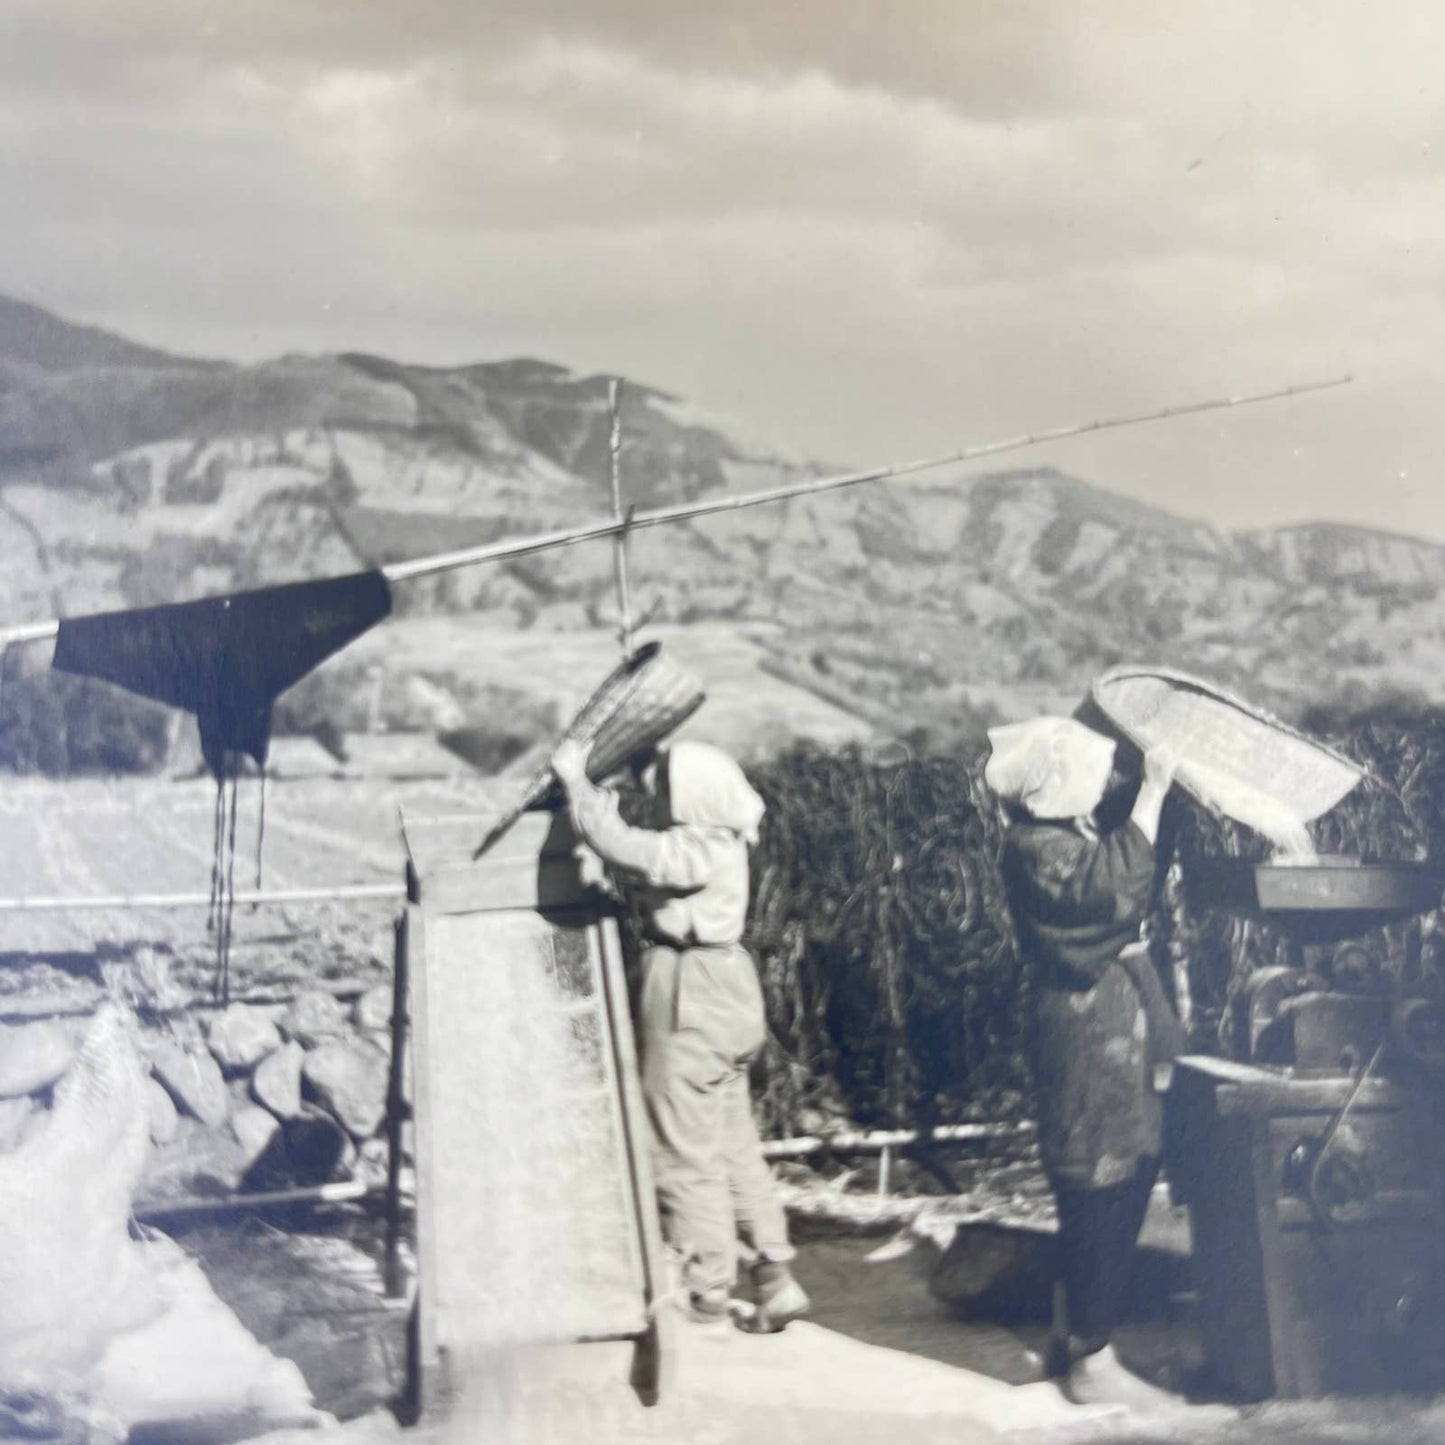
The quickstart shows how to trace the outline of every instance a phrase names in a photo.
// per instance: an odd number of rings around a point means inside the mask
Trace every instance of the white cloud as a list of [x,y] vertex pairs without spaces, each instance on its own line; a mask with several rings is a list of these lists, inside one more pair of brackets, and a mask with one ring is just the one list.
[[[338,8],[316,0],[266,0],[225,10],[182,0],[13,0],[0,15],[0,178],[9,210],[0,241],[0,286],[179,348],[258,355],[289,349],[356,347],[442,361],[523,351],[594,369],[622,370],[754,420],[789,444],[844,460],[906,455],[1054,421],[1353,368],[1370,375],[1353,393],[1207,430],[1160,428],[1058,453],[1103,481],[1173,505],[1245,519],[1282,504],[1362,511],[1397,497],[1401,524],[1441,530],[1419,485],[1440,450],[1437,387],[1445,210],[1435,149],[1445,98],[1436,80],[1441,22],[1424,5],[1176,0],[1165,25],[1143,0],[971,4],[910,0],[880,19],[811,0],[780,8],[754,0],[706,10],[646,0],[541,0],[532,8],[442,3]],[[1262,489],[1248,458],[1269,458],[1280,484]],[[1388,493],[1376,456],[1411,479]]]

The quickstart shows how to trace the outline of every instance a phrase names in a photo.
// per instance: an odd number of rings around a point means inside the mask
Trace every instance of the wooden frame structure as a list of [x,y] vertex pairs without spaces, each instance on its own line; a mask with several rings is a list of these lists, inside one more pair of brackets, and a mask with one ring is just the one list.
[[[388,1297],[401,1298],[406,1287],[399,1259],[405,1207],[403,1129],[411,1114],[403,1090],[408,1035],[405,912],[393,918],[393,1007],[389,1024],[390,1050],[387,1107],[385,1122],[388,1153],[387,1183],[377,1186],[354,1178],[268,1191],[246,1191],[136,1203],[135,1216],[140,1223],[160,1223],[177,1218],[250,1213],[283,1206],[333,1206],[383,1196],[385,1220],[385,1278]],[[207,906],[209,894],[177,892],[150,894],[54,896],[38,895],[0,898],[0,913],[95,911],[112,912],[190,910]],[[403,885],[359,884],[296,889],[255,891],[236,896],[249,907],[302,906],[338,902],[403,902],[406,894]],[[87,1017],[94,1010],[92,1005],[76,1006],[54,998],[35,1000],[9,999],[0,1004],[0,1024],[25,1023],[41,1019]],[[283,990],[265,989],[232,998],[235,1003],[275,1004],[289,1002],[297,994]],[[366,987],[360,983],[345,983],[338,987],[314,982],[307,987],[323,989],[340,998],[357,997]],[[221,1007],[217,1000],[192,999],[173,1012]]]
[[[1445,1385],[1445,1362],[1438,1351],[1445,1320],[1445,1121],[1431,1091],[1411,1081],[1346,1076],[1302,1078],[1258,1066],[1202,1056],[1179,1058],[1168,1100],[1167,1163],[1175,1199],[1190,1207],[1205,1350],[1218,1380],[1243,1399],[1438,1390]],[[1351,1113],[1345,1151],[1361,1194],[1335,1205],[1312,1196],[1310,1168],[1346,1108]]]
[[[479,861],[470,855],[490,819],[472,814],[403,819],[409,858],[405,936],[414,1073],[418,1278],[413,1371],[414,1399],[422,1416],[441,1414],[464,1382],[466,1356],[478,1349],[548,1343],[633,1341],[631,1384],[644,1404],[659,1400],[671,1356],[662,1246],[617,922],[597,892],[584,886],[574,853],[576,841],[563,814],[529,812]],[[591,1204],[579,1200],[570,1216],[564,1187],[536,1188],[549,1169],[565,1170],[543,1139],[528,1136],[520,1191],[498,1182],[497,1134],[513,1127],[498,1114],[511,1087],[505,1044],[525,1015],[545,1033],[517,1103],[556,1082],[541,1076],[561,1060],[577,1101],[573,1139],[586,1139]],[[553,1293],[528,1291],[529,1279],[506,1249],[528,1229],[517,1221],[540,1201],[550,1223],[548,1259],[536,1261],[538,1276],[553,1273]],[[588,1271],[600,1262],[622,1270],[596,1289]],[[550,1033],[534,1016],[538,1000],[560,1022]],[[572,1274],[552,1256],[566,1253],[573,1246]],[[571,1112],[568,1104],[533,1119]],[[510,1197],[529,1192],[530,1206]],[[596,1229],[610,1230],[600,1247]]]

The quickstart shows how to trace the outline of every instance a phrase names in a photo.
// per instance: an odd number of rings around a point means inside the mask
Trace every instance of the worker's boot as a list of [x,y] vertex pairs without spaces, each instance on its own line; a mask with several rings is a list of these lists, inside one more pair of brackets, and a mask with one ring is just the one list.
[[1062,1381],[1068,1376],[1074,1356],[1070,1334],[1068,1327],[1065,1286],[1062,1280],[1055,1280],[1052,1289],[1052,1315],[1050,1331],[1046,1344],[1043,1362],[1043,1371],[1046,1379]]
[[730,1332],[732,1317],[730,1305],[730,1291],[726,1285],[688,1291],[685,1318],[692,1324],[706,1330],[709,1334]]
[[689,1324],[705,1328],[711,1326],[723,1327],[730,1324],[730,1287],[725,1284],[707,1285],[697,1278],[693,1269],[693,1254],[686,1245],[669,1244],[663,1252],[663,1298]]
[[1112,1346],[1107,1346],[1075,1360],[1063,1384],[1063,1393],[1075,1404],[1104,1404],[1121,1405],[1141,1413],[1168,1412],[1180,1407],[1181,1399],[1139,1377],[1122,1364]]
[[789,1323],[807,1313],[811,1306],[811,1301],[786,1264],[767,1260],[759,1260],[751,1266],[750,1273],[755,1299],[755,1311],[748,1327],[753,1333],[776,1333],[784,1329]]

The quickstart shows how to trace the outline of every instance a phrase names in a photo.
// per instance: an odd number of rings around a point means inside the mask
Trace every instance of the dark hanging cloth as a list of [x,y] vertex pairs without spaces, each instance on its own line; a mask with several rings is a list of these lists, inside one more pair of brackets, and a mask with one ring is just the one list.
[[378,570],[323,581],[295,583],[191,602],[81,617],[60,622],[53,664],[58,669],[111,682],[136,693],[192,712],[198,719],[203,755],[218,780],[225,776],[227,752],[244,753],[263,765],[269,748],[272,706],[278,696],[319,664],[388,615],[392,607],[389,584]]
[[273,704],[282,692],[391,612],[390,585],[380,572],[373,571],[340,578],[284,585],[191,602],[89,616],[59,623],[53,667],[109,682],[141,695],[190,711],[197,717],[203,755],[217,782],[209,924],[217,939],[217,990],[224,1003],[229,1000],[229,961],[234,892],[239,754],[249,755],[262,769],[262,828],[264,824],[264,768],[269,748]]

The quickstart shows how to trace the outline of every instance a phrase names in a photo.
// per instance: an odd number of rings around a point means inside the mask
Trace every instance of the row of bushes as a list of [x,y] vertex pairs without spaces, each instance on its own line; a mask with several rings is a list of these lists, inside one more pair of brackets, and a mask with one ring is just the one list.
[[768,803],[768,822],[755,857],[750,940],[760,960],[772,1034],[763,1064],[765,1109],[774,1128],[790,1127],[808,1107],[874,1124],[935,1123],[978,1110],[995,1113],[1014,1111],[1028,1082],[1023,1050],[1028,1007],[1021,993],[996,860],[1001,833],[995,810],[973,759],[945,756],[880,767],[856,754],[824,755],[799,751],[755,771],[754,780]]
[[138,698],[104,683],[58,673],[46,672],[0,679],[0,768],[14,773],[59,776],[82,774],[131,774],[152,772],[164,764],[169,751],[173,713],[165,706]]
[[[515,690],[471,682],[448,672],[422,672],[388,681],[372,717],[375,682],[367,665],[343,659],[312,672],[278,700],[272,717],[275,735],[316,736],[339,748],[346,733],[365,732],[376,722],[389,729],[430,729],[483,772],[500,767],[526,748],[533,736],[556,732],[556,716]],[[46,670],[0,676],[0,771],[51,776],[152,774],[167,764],[181,714],[104,682]],[[445,723],[471,718],[498,719],[498,723],[446,728]]]
[[[770,809],[754,864],[750,940],[760,959],[771,1034],[760,1068],[765,1123],[778,1133],[806,1126],[821,1113],[873,1126],[902,1127],[1027,1113],[1029,980],[1014,953],[998,866],[1001,827],[981,776],[981,749],[884,765],[856,753],[792,752],[751,772]],[[1227,1048],[1231,1000],[1241,978],[1261,964],[1303,961],[1299,944],[1266,926],[1198,906],[1185,886],[1191,858],[1225,855],[1263,857],[1267,845],[1246,830],[1213,817],[1175,792],[1161,828],[1161,885],[1148,929],[1166,988],[1182,963],[1194,1009],[1194,1047]],[[1313,828],[1319,851],[1378,858],[1445,858],[1445,712],[1395,706],[1352,716],[1316,712],[1307,725],[1367,766],[1371,778]],[[1434,915],[1390,926],[1371,941],[1388,974],[1415,991],[1445,992],[1445,951]]]
[[[750,939],[760,958],[772,1034],[761,1064],[764,1112],[771,1129],[787,1132],[818,1111],[876,1125],[925,1125],[976,1116],[1007,1117],[1028,1109],[1027,1037],[1030,981],[1015,956],[997,865],[1001,827],[981,778],[982,748],[977,745],[954,753],[885,762],[854,752],[793,751],[752,771],[770,811],[755,857]],[[1365,765],[1371,779],[1314,827],[1319,850],[1369,858],[1445,858],[1445,711],[1394,704],[1354,715],[1316,710],[1304,723]],[[1195,1046],[1217,1048],[1239,980],[1261,964],[1301,961],[1298,945],[1269,928],[1196,906],[1182,882],[1199,856],[1264,854],[1263,841],[1173,795],[1160,836],[1170,859],[1149,928],[1166,986],[1183,966],[1196,1012]],[[139,772],[159,767],[167,752],[171,712],[99,683],[48,673],[7,679],[0,701],[0,766],[19,772]],[[1383,965],[1396,980],[1417,991],[1445,992],[1445,932],[1435,915],[1390,927],[1374,940]],[[298,690],[277,713],[280,729],[304,728],[326,713],[338,680],[351,695],[356,679],[345,676]]]

